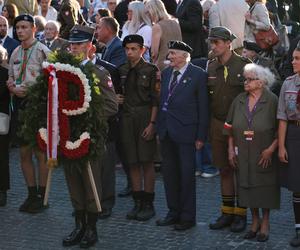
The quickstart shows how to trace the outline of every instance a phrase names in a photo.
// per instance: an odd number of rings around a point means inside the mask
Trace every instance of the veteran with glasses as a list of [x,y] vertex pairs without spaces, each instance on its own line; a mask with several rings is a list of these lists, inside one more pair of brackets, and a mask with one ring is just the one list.
[[[269,220],[270,209],[278,209],[280,204],[280,190],[278,182],[278,172],[277,155],[276,151],[278,142],[277,137],[277,124],[276,120],[277,106],[278,101],[276,96],[269,89],[270,85],[274,82],[275,78],[269,69],[263,67],[255,64],[247,64],[244,68],[244,88],[245,92],[237,96],[234,100],[230,108],[224,127],[224,134],[228,135],[228,155],[231,166],[237,170],[238,186],[237,191],[240,206],[250,208],[252,216],[252,223],[249,230],[244,236],[245,240],[254,238],[258,241],[263,242],[268,240],[270,227]],[[262,219],[260,218],[259,209],[262,209]]]

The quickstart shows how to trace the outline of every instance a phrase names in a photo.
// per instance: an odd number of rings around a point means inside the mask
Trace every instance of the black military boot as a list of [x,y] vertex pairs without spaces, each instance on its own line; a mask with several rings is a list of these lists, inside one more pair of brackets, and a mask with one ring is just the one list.
[[290,241],[290,246],[295,247],[299,247],[300,245],[300,229],[296,229],[296,234],[294,238]]
[[231,225],[233,221],[234,217],[234,215],[230,214],[223,213],[214,223],[210,223],[209,226],[210,229],[215,230],[223,229],[224,228]]
[[234,218],[232,223],[230,227],[230,231],[233,232],[241,232],[245,230],[246,228],[247,222],[247,218],[245,214],[245,216],[239,215],[234,215]]
[[142,209],[138,212],[136,216],[136,220],[142,221],[146,221],[152,218],[155,214],[154,206],[153,205],[154,197],[154,193],[143,192],[143,198]]
[[19,211],[22,212],[29,212],[31,209],[33,203],[35,203],[36,205],[38,197],[37,196],[37,186],[28,186],[28,195],[26,199],[23,203],[19,208]]
[[75,228],[68,236],[64,238],[62,243],[64,247],[65,246],[72,246],[77,244],[80,243],[84,235],[86,228],[86,215],[85,210],[75,210]]
[[96,225],[97,220],[98,216],[98,213],[94,213],[88,212],[87,215],[87,226],[83,237],[80,243],[80,248],[88,248],[94,245],[98,240]]
[[138,213],[142,209],[142,205],[143,191],[135,191],[137,192],[132,192],[132,196],[134,201],[134,206],[127,214],[126,218],[132,220],[132,219],[136,219],[136,217]]

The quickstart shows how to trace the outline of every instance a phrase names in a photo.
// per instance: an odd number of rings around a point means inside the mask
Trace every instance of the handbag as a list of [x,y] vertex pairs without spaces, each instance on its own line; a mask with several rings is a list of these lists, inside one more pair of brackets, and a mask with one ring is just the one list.
[[277,33],[272,25],[271,25],[269,30],[265,31],[264,30],[260,30],[256,33],[254,33],[255,39],[258,46],[262,49],[269,49],[271,48],[279,42],[279,38]]
[[0,112],[0,135],[4,135],[8,134],[9,130],[10,120],[10,116],[8,114]]

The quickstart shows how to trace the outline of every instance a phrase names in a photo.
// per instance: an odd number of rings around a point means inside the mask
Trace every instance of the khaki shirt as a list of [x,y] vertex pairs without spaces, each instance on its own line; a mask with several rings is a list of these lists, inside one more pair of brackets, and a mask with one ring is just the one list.
[[158,68],[154,65],[147,62],[142,58],[135,67],[131,67],[130,63],[128,62],[120,66],[119,70],[121,79],[121,84],[124,88],[124,93],[125,99],[123,107],[124,107],[124,112],[130,111],[132,107],[150,106],[148,107],[158,106],[159,94],[160,80],[160,76]]
[[237,95],[244,91],[243,69],[245,65],[251,62],[249,59],[241,57],[234,52],[225,65],[222,65],[216,58],[209,61],[207,72],[208,72],[208,88],[210,105],[212,116],[217,119],[221,121],[225,121],[229,109],[232,102]]
[[287,78],[284,82],[280,92],[279,102],[278,106],[277,115],[277,119],[284,120],[300,120],[300,103],[297,103],[297,98],[299,94],[300,88],[300,75],[296,74],[292,76]]
[[[31,46],[28,50],[27,54],[28,58],[24,75],[24,79],[19,83],[16,82],[16,84],[26,87],[30,87],[36,83],[36,78],[41,74],[42,68],[42,63],[46,60],[48,55],[51,51],[43,43],[37,42]],[[23,57],[24,53],[24,50],[20,44],[13,52],[10,59],[9,66],[9,77],[17,81],[19,78],[22,66]]]

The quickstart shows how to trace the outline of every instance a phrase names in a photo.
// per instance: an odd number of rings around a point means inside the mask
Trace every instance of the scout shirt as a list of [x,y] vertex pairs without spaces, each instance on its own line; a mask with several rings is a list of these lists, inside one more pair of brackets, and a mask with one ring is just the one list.
[[228,111],[232,102],[236,96],[240,93],[244,91],[243,67],[247,64],[252,62],[248,59],[238,55],[234,52],[232,52],[232,55],[228,61],[224,65],[220,64],[217,58],[215,58],[209,61],[207,70],[208,74],[208,92],[212,116],[216,119],[221,121],[225,121],[227,116]]
[[277,119],[284,120],[300,120],[300,77],[297,73],[295,75],[288,77],[284,82],[280,92],[279,102],[278,106],[277,115]]
[[128,62],[120,66],[119,70],[121,79],[121,84],[124,90],[125,102],[124,100],[123,108],[124,112],[130,112],[130,107],[137,107],[148,106],[152,107],[154,106],[158,106],[159,94],[159,87],[160,81],[159,72],[158,68],[154,65],[145,61],[142,57],[139,62],[133,67],[131,67],[130,62]]
[[32,45],[32,46],[27,49],[23,49],[20,44],[13,52],[11,56],[9,64],[10,64],[9,69],[9,77],[13,78],[17,86],[29,87],[35,84],[37,76],[39,76],[42,70],[42,63],[46,60],[48,55],[51,51],[45,45],[40,42],[36,40]]

